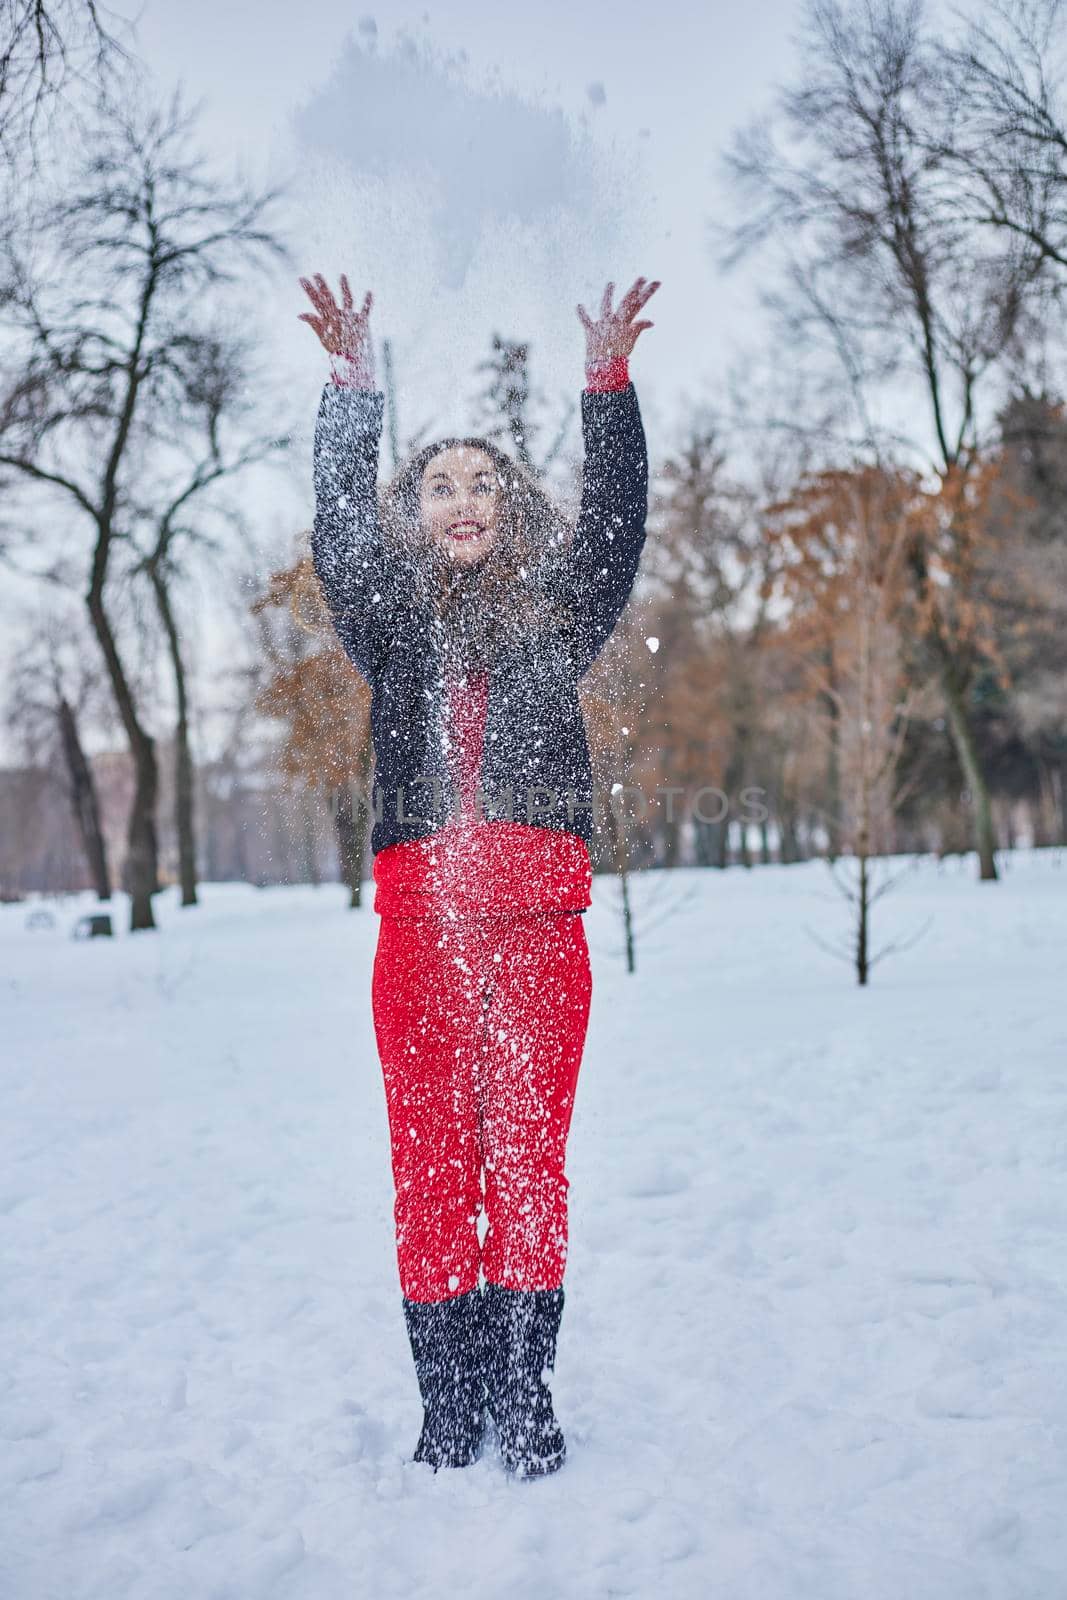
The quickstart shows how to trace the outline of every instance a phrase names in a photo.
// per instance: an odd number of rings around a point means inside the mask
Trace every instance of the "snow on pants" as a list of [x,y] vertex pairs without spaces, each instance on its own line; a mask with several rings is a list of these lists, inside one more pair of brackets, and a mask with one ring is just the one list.
[[[486,1282],[516,1289],[560,1288],[567,1254],[567,1189],[565,1150],[591,1003],[591,971],[582,915],[552,911],[454,921],[439,917],[381,916],[372,980],[372,1010],[387,1102],[395,1193],[396,1242],[402,1292],[408,1299],[438,1302],[476,1287],[481,1266]],[[487,1234],[479,1243],[483,1167]]]

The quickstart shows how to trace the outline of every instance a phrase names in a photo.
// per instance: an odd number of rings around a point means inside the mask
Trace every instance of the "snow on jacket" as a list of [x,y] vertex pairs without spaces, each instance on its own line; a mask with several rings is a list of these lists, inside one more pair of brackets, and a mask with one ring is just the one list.
[[591,903],[592,867],[587,845],[577,834],[498,819],[482,820],[478,808],[478,787],[488,689],[488,674],[482,671],[448,679],[449,770],[459,805],[444,827],[421,839],[395,843],[374,856],[375,910],[379,915],[406,918],[478,919],[536,915],[583,914]]
[[[648,494],[647,452],[636,392],[617,362],[606,383],[626,378],[625,387],[586,388],[581,397],[585,457],[581,503],[574,537],[555,566],[545,607],[548,626],[537,637],[503,649],[488,669],[478,777],[488,826],[495,822],[497,839],[527,840],[566,875],[575,867],[574,842],[593,842],[592,774],[577,686],[611,634],[632,591],[644,543]],[[429,841],[447,827],[454,811],[447,734],[449,696],[433,628],[416,607],[403,563],[386,545],[378,514],[376,484],[384,402],[382,392],[328,382],[323,391],[315,432],[313,557],[340,642],[371,688],[371,729],[375,755],[371,849],[375,856],[400,842]],[[526,829],[569,835],[551,843]]]

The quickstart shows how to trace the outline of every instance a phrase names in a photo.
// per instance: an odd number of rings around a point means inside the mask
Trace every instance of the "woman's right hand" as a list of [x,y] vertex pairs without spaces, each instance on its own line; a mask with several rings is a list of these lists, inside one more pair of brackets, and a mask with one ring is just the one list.
[[323,346],[331,356],[352,363],[368,381],[373,381],[374,356],[368,321],[374,295],[368,290],[361,311],[356,311],[346,275],[342,274],[340,280],[342,300],[338,306],[322,274],[316,274],[313,281],[302,277],[300,283],[319,314],[303,313],[297,319],[305,321],[312,327]]

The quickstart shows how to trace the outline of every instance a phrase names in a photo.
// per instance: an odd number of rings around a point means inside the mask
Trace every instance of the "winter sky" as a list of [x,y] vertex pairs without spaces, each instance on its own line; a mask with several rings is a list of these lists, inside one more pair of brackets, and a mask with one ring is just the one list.
[[[242,158],[258,174],[290,178],[289,236],[303,272],[348,270],[354,287],[375,289],[377,335],[393,339],[404,427],[451,425],[477,380],[467,378],[495,331],[530,339],[535,376],[555,404],[580,387],[582,336],[573,306],[593,299],[609,277],[623,287],[639,274],[663,279],[633,367],[650,405],[715,388],[727,359],[759,336],[748,272],[721,279],[708,244],[707,223],[723,203],[718,158],[734,127],[768,104],[774,81],[789,72],[800,0],[765,0],[756,26],[750,8],[673,0],[656,5],[540,0],[536,6],[465,0],[429,7],[395,0],[366,11],[327,1],[306,12],[275,0],[252,9],[191,0],[178,7],[149,0],[137,15],[141,52],[164,85],[180,77],[191,97],[205,96],[205,129],[214,153]],[[297,313],[307,307],[295,280],[274,305],[279,361],[309,402],[322,376],[322,355]]]

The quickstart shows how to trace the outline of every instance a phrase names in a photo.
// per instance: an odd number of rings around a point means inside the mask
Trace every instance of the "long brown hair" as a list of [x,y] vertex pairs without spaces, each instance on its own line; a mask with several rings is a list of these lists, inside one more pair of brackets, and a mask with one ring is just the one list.
[[[551,575],[568,540],[568,523],[560,510],[530,476],[491,441],[479,437],[449,438],[425,446],[413,454],[378,493],[383,536],[390,555],[402,568],[418,606],[437,626],[445,655],[474,666],[486,664],[503,644],[534,637],[549,624]],[[497,540],[484,558],[468,568],[451,561],[422,528],[418,495],[427,465],[439,453],[457,445],[483,451],[492,461],[501,487],[502,509]],[[292,598],[293,617],[306,632],[331,632],[329,613],[309,554],[298,563]]]
[[[568,526],[562,514],[536,482],[494,443],[481,437],[449,437],[421,448],[403,465],[379,495],[383,536],[405,555],[411,569],[417,604],[437,623],[444,648],[468,664],[485,666],[500,646],[533,636],[546,624],[546,582],[565,541]],[[426,535],[420,519],[419,496],[424,471],[435,455],[456,446],[483,451],[492,461],[501,493],[501,514],[495,543],[481,560],[468,567],[455,562]]]

